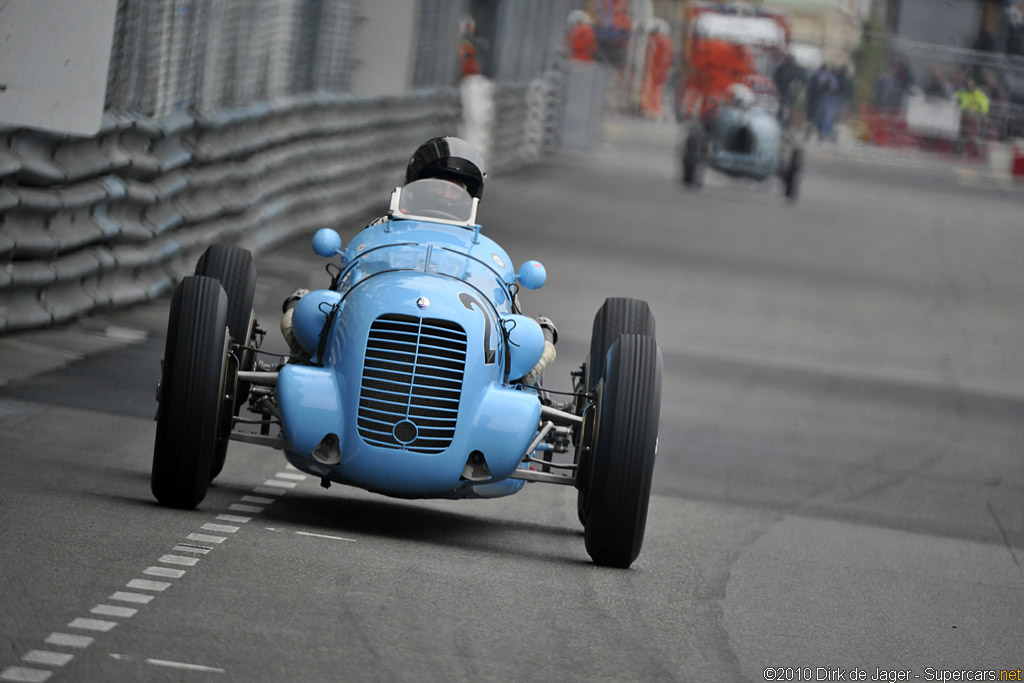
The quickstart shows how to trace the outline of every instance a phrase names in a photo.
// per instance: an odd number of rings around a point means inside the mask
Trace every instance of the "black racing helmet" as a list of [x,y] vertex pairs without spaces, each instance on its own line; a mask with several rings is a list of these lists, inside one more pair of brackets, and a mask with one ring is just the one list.
[[464,184],[470,195],[479,199],[482,195],[486,175],[483,159],[472,145],[461,138],[451,136],[434,138],[422,144],[413,154],[408,164],[405,184],[427,178],[436,178],[455,181]]

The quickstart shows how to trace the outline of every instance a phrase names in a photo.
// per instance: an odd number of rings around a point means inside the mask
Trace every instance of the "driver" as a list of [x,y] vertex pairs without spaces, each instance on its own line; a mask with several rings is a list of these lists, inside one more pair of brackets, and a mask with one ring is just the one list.
[[[441,193],[435,198],[441,203],[449,203],[465,196],[463,190],[479,200],[482,196],[486,174],[483,159],[472,145],[464,139],[450,136],[432,138],[419,146],[414,152],[406,168],[405,186],[418,180],[431,179],[443,180],[453,184],[452,192],[445,192],[443,184],[431,184],[432,190]],[[545,351],[536,366],[524,378],[513,378],[532,385],[537,385],[545,369],[556,357],[554,344],[557,340],[557,330],[551,320],[542,316],[537,319],[545,333]],[[299,288],[284,300],[281,331],[293,355],[306,356],[292,330],[292,309],[309,290]],[[520,308],[517,296],[513,305],[517,312]]]

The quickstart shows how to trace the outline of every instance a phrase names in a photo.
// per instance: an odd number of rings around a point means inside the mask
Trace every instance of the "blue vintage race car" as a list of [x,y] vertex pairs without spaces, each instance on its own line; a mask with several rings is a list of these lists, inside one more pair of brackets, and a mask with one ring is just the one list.
[[531,260],[514,270],[510,256],[475,223],[484,172],[479,169],[479,186],[444,167],[466,161],[483,168],[458,138],[444,138],[425,154],[434,167],[408,172],[405,186],[395,189],[387,215],[358,233],[343,251],[338,233],[324,228],[313,237],[314,252],[333,261],[330,286],[289,300],[281,328],[293,349],[290,357],[263,361],[262,334],[251,312],[256,275],[252,254],[234,246],[212,245],[173,293],[158,398],[157,428],[151,482],[157,501],[172,507],[195,508],[222,467],[230,439],[279,448],[295,467],[321,479],[401,498],[485,498],[515,494],[528,481],[575,486],[588,554],[599,564],[627,568],[639,554],[643,538],[655,455],[660,407],[662,356],[654,338],[655,324],[647,303],[635,299],[609,298],[595,316],[590,355],[573,375],[574,390],[561,402],[542,386],[542,373],[555,351],[540,322],[521,313],[516,294],[520,287],[539,289],[547,279],[543,265]]
[[733,177],[744,177],[762,181],[774,176],[781,177],[785,197],[793,201],[797,198],[803,163],[803,150],[790,132],[782,127],[775,115],[753,103],[753,94],[744,86],[733,85],[735,94],[727,104],[717,107],[702,121],[689,123],[682,150],[682,183],[691,187],[699,186],[704,165]]

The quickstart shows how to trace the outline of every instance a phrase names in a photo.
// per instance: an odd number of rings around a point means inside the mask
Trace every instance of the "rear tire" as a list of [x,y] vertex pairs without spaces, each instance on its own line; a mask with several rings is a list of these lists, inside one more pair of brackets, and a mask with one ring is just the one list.
[[608,351],[592,469],[584,509],[584,535],[587,552],[596,564],[627,569],[640,553],[644,536],[657,444],[661,397],[662,355],[654,338],[637,335],[622,335]]
[[607,298],[595,316],[592,330],[591,345],[588,366],[588,388],[592,390],[604,375],[606,355],[612,344],[623,334],[634,334],[655,337],[655,319],[646,301],[629,298]]
[[228,407],[224,398],[228,362],[227,297],[217,280],[206,277],[186,277],[176,288],[172,298],[159,395],[156,436],[150,486],[157,500],[164,506],[189,509],[196,507],[205,497],[211,478],[210,473],[215,454],[227,437],[223,432],[224,412]]
[[[218,280],[226,293],[228,302],[227,321],[232,342],[240,346],[251,346],[255,324],[253,312],[256,278],[256,269],[252,254],[247,250],[232,245],[212,244],[202,255],[196,265],[195,275],[210,277]],[[231,413],[237,416],[248,399],[250,388],[249,382],[237,382]],[[211,481],[221,472],[225,463],[228,440],[224,439],[214,456],[210,476]],[[252,370],[255,363],[255,354],[248,350],[235,351],[236,366],[240,370]]]

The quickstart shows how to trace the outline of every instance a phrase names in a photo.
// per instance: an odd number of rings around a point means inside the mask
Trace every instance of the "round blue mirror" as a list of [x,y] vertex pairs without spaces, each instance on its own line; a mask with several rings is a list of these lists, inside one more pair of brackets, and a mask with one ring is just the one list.
[[546,269],[539,261],[531,260],[522,264],[516,276],[516,281],[522,286],[533,291],[540,288],[546,283]]
[[315,233],[312,243],[314,252],[318,255],[325,258],[330,258],[339,254],[342,246],[342,240],[338,232],[330,228],[322,228]]

